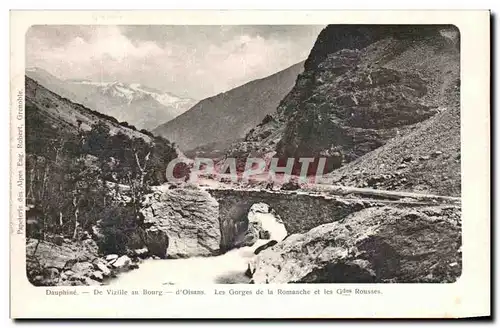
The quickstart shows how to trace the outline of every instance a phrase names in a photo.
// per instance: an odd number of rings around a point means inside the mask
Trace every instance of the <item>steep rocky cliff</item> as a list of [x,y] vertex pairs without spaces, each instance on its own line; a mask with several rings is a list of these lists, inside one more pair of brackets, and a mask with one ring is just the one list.
[[458,103],[459,73],[459,35],[451,26],[410,26],[330,25],[321,32],[305,64],[304,72],[300,74],[293,89],[282,101],[275,112],[247,135],[244,142],[232,145],[229,155],[241,157],[276,152],[275,156],[284,159],[291,157],[328,157],[327,169],[331,171],[381,146],[395,136],[406,133],[413,124],[426,120],[442,110]]

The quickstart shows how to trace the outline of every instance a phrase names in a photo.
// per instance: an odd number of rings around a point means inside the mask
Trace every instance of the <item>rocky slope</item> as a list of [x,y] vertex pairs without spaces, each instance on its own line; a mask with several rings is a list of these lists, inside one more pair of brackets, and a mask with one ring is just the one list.
[[76,102],[77,96],[72,92],[64,85],[64,81],[56,77],[45,70],[37,67],[29,67],[31,68],[26,68],[25,75],[31,79],[42,85],[49,90],[63,97]]
[[167,92],[163,92],[137,84],[130,84],[119,82],[96,82],[84,80],[61,80],[40,68],[30,68],[26,70],[26,75],[56,93],[75,102],[80,103],[90,108],[135,126],[139,129],[153,130],[159,123],[168,121],[183,113],[194,105],[196,101],[192,99],[182,98]]
[[274,111],[283,97],[291,90],[299,73],[303,70],[303,62],[292,66],[282,71],[267,77],[253,81],[229,91],[201,101],[188,111],[171,121],[157,127],[153,132],[177,143],[184,152],[200,146],[212,143],[215,151],[225,147],[229,144],[244,136],[247,132],[261,121],[268,114]]
[[430,118],[444,108],[448,108],[458,103],[459,71],[458,33],[440,33],[445,30],[454,32],[450,26],[354,26],[330,25],[321,32],[305,64],[304,72],[300,74],[294,87],[281,103],[273,114],[247,134],[244,142],[233,145],[227,155],[241,157],[275,152],[275,156],[284,159],[291,157],[328,157],[327,170],[331,171],[381,146],[395,136],[408,132],[412,125]]
[[383,146],[365,155],[343,167],[331,173],[325,183],[349,186],[420,192],[452,196],[460,196],[461,192],[460,122],[460,112],[458,107],[452,107],[419,124],[410,132],[402,136],[398,136],[392,139]]
[[417,210],[384,207],[366,209],[355,213],[341,221],[318,226],[306,233],[289,235],[284,241],[264,250],[253,259],[249,266],[248,274],[251,275],[253,283],[409,283],[454,282],[460,276],[462,264],[461,255],[461,232],[460,209],[453,207],[436,207],[422,208]]

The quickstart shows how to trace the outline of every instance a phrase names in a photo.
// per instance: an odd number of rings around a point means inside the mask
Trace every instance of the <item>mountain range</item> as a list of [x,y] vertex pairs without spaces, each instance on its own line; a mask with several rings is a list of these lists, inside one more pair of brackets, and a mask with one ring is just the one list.
[[56,77],[45,70],[36,67],[26,69],[26,75],[57,94],[104,114],[112,116],[119,120],[141,129],[151,130],[161,123],[173,119],[193,106],[197,101],[193,99],[183,98],[167,92],[163,92],[140,84],[118,82],[116,81],[109,82],[82,80],[63,80]]

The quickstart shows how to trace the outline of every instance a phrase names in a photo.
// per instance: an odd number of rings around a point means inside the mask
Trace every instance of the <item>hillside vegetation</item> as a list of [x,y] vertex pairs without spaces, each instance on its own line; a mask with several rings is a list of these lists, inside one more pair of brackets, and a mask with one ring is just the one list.
[[[33,246],[33,240],[58,244],[97,240],[100,253],[125,253],[130,245],[137,242],[133,233],[140,224],[139,208],[142,197],[152,186],[165,182],[165,169],[168,163],[177,156],[176,150],[168,140],[160,137],[152,137],[119,124],[113,119],[71,102],[49,91],[26,77],[26,100],[25,111],[26,133],[26,171],[27,239]],[[38,245],[28,254],[28,277],[34,281],[35,277],[45,274],[37,259]]]

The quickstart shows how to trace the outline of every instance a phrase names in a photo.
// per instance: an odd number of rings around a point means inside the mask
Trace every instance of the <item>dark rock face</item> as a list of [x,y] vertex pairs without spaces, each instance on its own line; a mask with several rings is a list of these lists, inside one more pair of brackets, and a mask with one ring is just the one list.
[[342,221],[321,225],[303,234],[292,235],[280,243],[261,252],[249,265],[249,272],[254,283],[374,283],[398,283],[453,282],[461,275],[461,232],[460,211],[459,207],[442,207],[422,208],[418,210],[406,210],[385,207],[366,209],[350,215]]
[[221,237],[218,218],[219,214],[217,201],[206,192],[198,189],[178,188],[154,192],[146,197],[142,208],[145,243],[151,254],[163,258],[182,258],[196,256],[206,256],[218,254]]
[[454,88],[459,80],[459,59],[458,38],[452,40],[440,34],[440,30],[452,28],[447,26],[369,26],[330,25],[321,32],[305,64],[305,70],[297,79],[295,86],[279,105],[276,112],[269,118],[247,134],[244,143],[234,144],[229,153],[245,157],[245,153],[251,156],[276,151],[275,156],[283,160],[288,158],[309,157],[327,159],[325,174],[381,146],[397,135],[406,133],[409,127],[416,123],[424,121],[439,112],[439,108],[447,107],[460,101]]
[[388,37],[392,37],[401,40],[419,40],[434,36],[439,29],[445,29],[456,30],[455,26],[445,25],[438,26],[436,25],[346,25],[330,25],[323,30],[319,35],[313,48],[314,56],[309,56],[305,63],[305,69],[313,69],[317,66],[330,54],[343,49],[361,49],[375,42]]
[[279,242],[275,240],[272,240],[267,243],[261,246],[256,249],[255,248],[254,254],[257,255],[264,250],[273,246],[277,244]]
[[141,236],[151,255],[157,256],[161,258],[165,258],[169,252],[167,252],[169,245],[169,240],[167,232],[163,230],[158,228],[154,225],[147,229],[142,230],[138,231]]
[[247,230],[243,233],[241,233],[237,235],[233,245],[234,248],[237,248],[247,246],[252,246],[260,237],[262,231],[263,233],[262,224],[259,223],[261,222],[249,222],[247,223],[248,227]]

